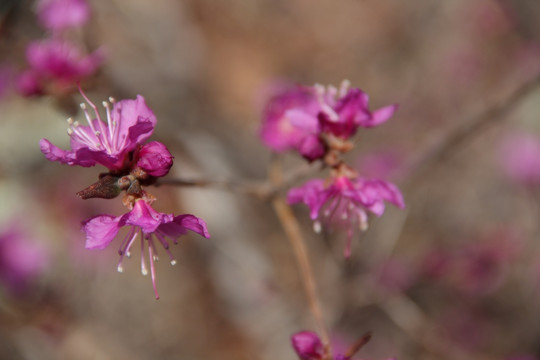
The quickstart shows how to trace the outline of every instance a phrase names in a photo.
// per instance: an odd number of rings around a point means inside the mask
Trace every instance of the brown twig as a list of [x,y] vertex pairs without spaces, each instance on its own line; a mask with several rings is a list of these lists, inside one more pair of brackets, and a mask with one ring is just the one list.
[[[295,257],[300,270],[302,281],[304,285],[310,309],[315,319],[317,330],[325,347],[325,353],[326,357],[330,358],[332,353],[329,333],[324,320],[322,309],[318,295],[317,288],[304,239],[300,230],[300,226],[289,205],[281,197],[277,196],[272,199],[272,204],[280,222],[293,249],[293,253]],[[282,179],[281,167],[275,161],[270,168],[270,177],[273,183],[277,186],[281,185]]]
[[[202,178],[196,179],[168,178],[158,180],[153,186],[211,187],[224,189],[229,191],[241,193],[256,197],[262,200],[268,200],[272,198],[282,191],[289,188],[291,184],[315,171],[314,166],[303,166],[291,171],[287,175],[283,175],[282,181],[278,184],[274,184],[267,180],[247,182],[242,182],[230,179],[211,180]],[[315,170],[320,171],[318,167]]]
[[434,145],[417,158],[412,160],[409,166],[405,167],[408,174],[404,174],[405,184],[408,185],[415,183],[422,178],[434,167],[453,152],[461,145],[481,133],[485,128],[501,121],[519,105],[521,101],[529,95],[540,86],[540,75],[521,85],[506,98],[487,109],[480,114],[473,117],[459,126],[448,136],[442,141]]

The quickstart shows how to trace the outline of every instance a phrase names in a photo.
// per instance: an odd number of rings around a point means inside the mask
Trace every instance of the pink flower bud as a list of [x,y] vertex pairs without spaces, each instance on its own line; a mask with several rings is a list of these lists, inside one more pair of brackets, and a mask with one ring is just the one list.
[[151,176],[159,177],[167,175],[173,163],[173,157],[168,150],[165,145],[157,141],[153,141],[144,145],[140,150],[137,165],[144,170]]
[[323,346],[321,341],[315,332],[305,331],[295,333],[291,338],[292,345],[301,360],[319,360],[323,358]]

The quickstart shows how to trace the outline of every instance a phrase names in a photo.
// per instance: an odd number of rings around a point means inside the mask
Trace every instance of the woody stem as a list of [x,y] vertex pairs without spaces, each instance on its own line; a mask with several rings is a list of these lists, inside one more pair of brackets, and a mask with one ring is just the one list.
[[[283,228],[291,246],[300,271],[300,273],[308,301],[310,310],[313,314],[318,332],[325,347],[325,358],[331,359],[331,349],[329,333],[323,317],[322,307],[317,292],[317,285],[315,281],[305,242],[301,232],[299,224],[290,207],[281,197],[277,196],[272,199],[272,204],[275,212]],[[270,174],[270,178],[274,184],[282,182],[281,168],[275,163],[271,165]]]

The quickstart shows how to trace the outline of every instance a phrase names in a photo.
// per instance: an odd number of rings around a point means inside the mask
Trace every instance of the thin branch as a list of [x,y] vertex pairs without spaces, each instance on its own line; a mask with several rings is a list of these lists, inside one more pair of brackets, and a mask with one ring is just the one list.
[[[300,226],[289,205],[280,197],[278,196],[273,198],[272,203],[273,207],[293,249],[293,253],[296,259],[307,296],[310,309],[315,319],[317,330],[325,347],[326,357],[330,358],[332,353],[329,332],[325,323],[321,305],[318,295],[317,288],[304,239],[301,232]],[[270,170],[270,177],[275,185],[279,186],[282,180],[282,175],[280,167],[274,163]]]
[[420,157],[412,161],[405,175],[405,184],[411,184],[422,178],[444,158],[456,150],[459,146],[481,134],[486,128],[505,119],[522,101],[540,86],[540,75],[525,83],[512,92],[507,98],[497,103],[480,114],[467,121],[457,128],[442,141],[432,146],[430,150],[424,151]]
[[155,186],[204,187],[208,187],[219,188],[233,192],[241,193],[256,197],[262,200],[269,200],[278,194],[278,193],[287,189],[295,182],[301,178],[321,170],[320,167],[309,166],[301,166],[283,175],[283,180],[278,184],[274,184],[267,180],[245,182],[229,179],[212,180],[203,178],[195,179],[170,178],[160,179],[153,185]]
[[186,179],[175,178],[171,179],[161,179],[153,185],[158,186],[201,187],[210,187],[219,188],[235,192],[242,193],[263,199],[271,198],[278,191],[267,182],[253,183],[251,184],[238,182],[233,180],[212,180],[200,178],[201,179]]

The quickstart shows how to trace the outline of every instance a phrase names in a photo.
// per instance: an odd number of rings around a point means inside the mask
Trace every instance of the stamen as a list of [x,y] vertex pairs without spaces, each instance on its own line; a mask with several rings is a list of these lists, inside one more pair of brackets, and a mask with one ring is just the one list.
[[[96,105],[89,99],[79,87],[80,92],[82,97],[83,97],[93,110],[95,114],[101,135],[102,134],[106,133],[105,125],[101,118]],[[109,140],[106,136],[102,137],[98,137],[100,142],[105,148],[108,153],[112,154],[111,144]],[[85,116],[91,127],[93,133],[96,133],[96,129],[94,127],[85,105],[81,103],[81,108],[85,114]]]
[[[137,230],[133,227],[132,226],[131,230],[126,236],[122,242],[118,252],[119,252],[120,258],[117,267],[118,272],[123,272],[123,268],[122,263],[124,256],[130,257],[130,253],[129,250],[137,235],[138,234],[134,231]],[[126,244],[125,246],[123,245]]]
[[[144,245],[144,237],[142,233],[142,228],[141,231],[141,273],[146,276],[148,273],[147,267],[146,267]],[[152,263],[152,259],[150,256],[150,260]]]
[[351,83],[350,82],[348,79],[344,79],[346,80],[343,80],[340,86],[339,96],[342,97],[346,95],[349,89]]
[[[169,248],[169,244],[163,235],[159,233],[155,233],[156,236],[162,245],[166,252],[169,257],[171,265],[175,265],[176,264],[176,260],[171,252]],[[175,241],[177,240],[175,239],[174,239]]]
[[159,256],[158,258],[157,250],[155,247],[155,245],[152,237],[150,236],[152,235],[147,235],[146,238],[148,242],[149,246],[152,250],[153,255],[152,258],[155,261],[159,261]]
[[[153,257],[154,255],[152,249],[154,247],[150,246],[148,247],[149,251],[150,265],[151,276],[153,287],[155,294],[156,300],[159,299],[159,295],[157,291],[156,283],[155,278],[155,273]],[[149,244],[151,244],[151,239],[149,239]]]
[[170,259],[171,265],[175,265],[176,263],[176,261],[173,255],[169,249],[169,244],[162,234],[156,232],[155,234],[158,239],[162,245]]
[[314,221],[313,226],[314,232],[316,233],[320,233],[322,229],[322,227],[321,222],[317,220],[318,221]]
[[113,148],[115,148],[113,133],[113,125],[111,119],[111,115],[109,103],[108,103],[105,101],[103,101],[102,104],[103,106],[106,110],[107,121],[109,133],[109,137],[111,140],[112,149]]

